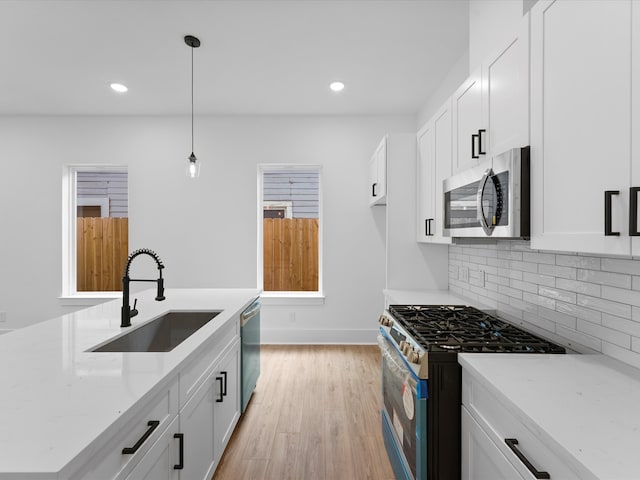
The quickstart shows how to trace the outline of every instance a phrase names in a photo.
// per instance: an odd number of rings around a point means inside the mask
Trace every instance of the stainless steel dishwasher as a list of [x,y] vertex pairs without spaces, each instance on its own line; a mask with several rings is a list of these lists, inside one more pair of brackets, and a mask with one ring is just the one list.
[[250,398],[255,388],[260,372],[260,302],[257,298],[241,315],[241,343],[242,341],[241,356],[242,388],[242,413],[246,410]]

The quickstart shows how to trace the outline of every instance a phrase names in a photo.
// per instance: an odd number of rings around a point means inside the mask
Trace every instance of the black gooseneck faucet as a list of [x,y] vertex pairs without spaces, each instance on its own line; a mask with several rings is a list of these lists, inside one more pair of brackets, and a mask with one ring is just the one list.
[[[137,299],[135,299],[133,308],[130,308],[129,295],[129,286],[131,282],[157,282],[157,295],[155,299],[157,301],[165,300],[164,291],[164,281],[162,277],[162,270],[164,266],[160,258],[154,251],[147,249],[140,249],[133,252],[129,255],[122,281],[123,297],[123,304],[121,310],[121,327],[127,327],[131,326],[130,319],[138,314],[136,307]],[[159,273],[159,279],[131,279],[129,276],[129,270],[133,259],[142,254],[150,255],[156,262]]]

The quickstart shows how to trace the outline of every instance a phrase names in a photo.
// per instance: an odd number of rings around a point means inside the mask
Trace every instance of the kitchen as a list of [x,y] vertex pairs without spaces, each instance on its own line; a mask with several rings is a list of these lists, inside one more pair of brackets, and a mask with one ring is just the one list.
[[[385,207],[368,208],[368,159],[384,134],[402,132],[415,135],[494,50],[515,34],[523,14],[537,2],[486,2],[473,0],[458,20],[458,29],[445,43],[459,41],[425,100],[401,109],[348,115],[319,113],[311,116],[299,109],[273,116],[257,110],[233,114],[196,115],[195,130],[196,152],[203,162],[201,177],[194,183],[182,177],[182,161],[189,154],[188,89],[189,60],[183,44],[176,47],[176,70],[183,72],[173,89],[183,89],[181,115],[164,113],[160,104],[142,116],[129,113],[123,97],[107,97],[109,108],[102,115],[67,109],[62,91],[49,100],[33,82],[35,77],[53,77],[61,65],[89,63],[91,50],[74,51],[57,65],[54,58],[28,76],[34,53],[52,39],[35,36],[55,14],[42,2],[26,2],[27,17],[3,15],[3,45],[14,75],[4,76],[5,92],[20,92],[17,86],[24,83],[31,96],[18,98],[26,105],[23,111],[9,109],[9,94],[2,95],[0,189],[0,217],[5,229],[1,251],[0,329],[15,330],[90,305],[91,299],[61,298],[62,233],[60,208],[62,167],[70,163],[128,164],[132,247],[153,247],[165,261],[167,287],[244,287],[256,285],[256,165],[266,163],[306,163],[323,165],[324,207],[323,298],[263,300],[263,343],[375,343],[378,329],[374,322],[384,306],[383,290],[446,289],[473,302],[492,306],[502,315],[551,340],[577,350],[601,352],[633,367],[639,367],[635,285],[639,268],[630,251],[577,254],[579,238],[561,247],[545,246],[546,238],[536,240],[540,218],[532,217],[532,238],[544,247],[532,248],[530,241],[500,241],[496,244],[417,245],[414,221],[401,227],[411,235],[387,233],[392,201]],[[91,38],[92,23],[53,28],[52,38],[59,38],[64,50],[81,38]],[[395,262],[385,267],[386,254],[396,243],[414,250],[420,263],[410,256],[412,272]],[[624,186],[600,186],[597,211],[602,210],[601,189],[619,190],[623,194],[611,196],[616,216],[627,202]],[[195,53],[197,86],[199,58],[218,41],[199,33],[204,43]],[[619,242],[629,241],[622,219],[615,216],[612,230],[623,232]],[[536,107],[532,101],[530,144],[536,145]],[[9,51],[21,31],[34,33]],[[565,171],[542,181],[569,181]],[[197,31],[174,26],[169,31],[184,34]],[[601,227],[603,215],[596,213],[593,229]],[[26,191],[30,197],[11,209]],[[134,21],[121,31],[136,31]],[[220,208],[233,198],[234,208]],[[225,224],[233,233],[220,234]],[[532,62],[534,50],[534,29],[532,25]],[[211,9],[226,2],[210,2]],[[157,52],[147,43],[148,55]],[[37,110],[39,102],[50,110]],[[90,2],[98,9],[104,2]]]

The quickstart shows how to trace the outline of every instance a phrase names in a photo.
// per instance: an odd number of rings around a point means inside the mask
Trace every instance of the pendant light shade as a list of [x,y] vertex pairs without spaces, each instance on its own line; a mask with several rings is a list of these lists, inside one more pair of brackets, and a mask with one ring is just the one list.
[[194,100],[193,86],[194,82],[193,67],[193,49],[200,47],[200,40],[194,36],[188,35],[184,37],[184,41],[191,49],[191,149],[192,151],[188,158],[187,156],[186,173],[187,177],[192,178],[197,178],[200,173],[200,163],[194,153]]

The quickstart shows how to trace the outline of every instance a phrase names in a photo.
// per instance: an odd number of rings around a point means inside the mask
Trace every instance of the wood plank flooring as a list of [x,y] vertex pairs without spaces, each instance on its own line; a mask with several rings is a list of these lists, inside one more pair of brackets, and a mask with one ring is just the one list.
[[393,480],[394,476],[383,443],[380,420],[381,398],[380,353],[376,345],[346,345],[290,346],[266,345],[261,347],[261,371],[259,381],[245,414],[241,418],[214,476],[214,480]]

